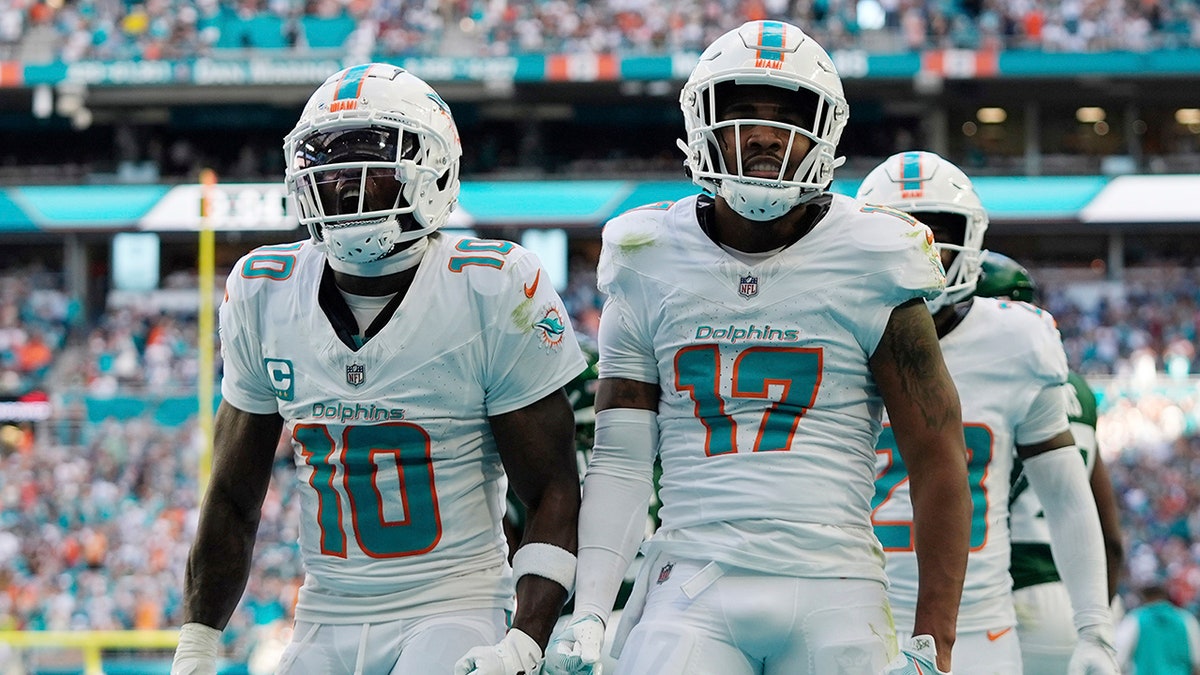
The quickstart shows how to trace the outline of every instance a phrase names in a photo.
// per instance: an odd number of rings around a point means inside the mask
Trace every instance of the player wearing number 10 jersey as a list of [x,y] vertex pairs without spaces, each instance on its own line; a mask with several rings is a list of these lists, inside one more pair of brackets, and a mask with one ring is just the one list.
[[[1083,462],[1070,434],[1066,406],[1067,359],[1052,316],[1033,305],[973,296],[979,279],[981,248],[988,218],[969,178],[953,164],[930,152],[907,152],[894,155],[869,173],[858,190],[859,198],[906,211],[933,229],[947,274],[947,290],[929,303],[946,363],[960,394],[973,507],[969,559],[959,615],[954,661],[957,675],[1015,675],[1022,672],[1010,575],[1009,488],[1016,458],[1020,456],[1030,483],[1044,505],[1055,555],[1071,596],[1075,622],[1082,636],[1067,673],[1071,675],[1116,674],[1105,582],[1105,559],[1098,516]],[[898,630],[909,630],[918,606],[918,571],[912,545],[914,531],[908,470],[894,451],[890,426],[880,437],[872,521],[887,554],[889,590]]]
[[[312,239],[294,244],[259,248],[237,262],[229,276],[220,316],[224,376],[215,426],[213,476],[188,564],[184,624],[172,675],[213,675],[220,637],[246,581],[260,511],[281,430],[292,442],[301,504],[300,551],[307,575],[298,597],[294,635],[276,671],[281,675],[385,675],[407,673],[515,675],[534,672],[573,581],[579,492],[571,408],[561,387],[586,367],[561,301],[534,254],[510,242],[460,237],[440,232],[457,200],[461,147],[447,104],[426,84],[397,66],[367,63],[337,72],[315,91],[285,144],[287,183]],[[528,508],[528,525],[510,567],[501,522],[507,483]]]

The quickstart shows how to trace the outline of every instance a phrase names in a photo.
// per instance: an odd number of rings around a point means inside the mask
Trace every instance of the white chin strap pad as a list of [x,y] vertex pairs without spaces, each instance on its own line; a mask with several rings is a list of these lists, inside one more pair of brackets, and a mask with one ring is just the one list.
[[338,257],[329,252],[328,243],[325,243],[329,265],[336,271],[353,276],[366,277],[379,277],[403,271],[413,267],[420,263],[429,244],[427,236],[416,240],[406,248],[386,257],[367,262],[351,262]]
[[803,192],[800,187],[774,187],[742,183],[725,178],[720,184],[718,195],[726,201],[733,210],[743,217],[753,221],[767,221],[779,218],[817,194],[816,192]]

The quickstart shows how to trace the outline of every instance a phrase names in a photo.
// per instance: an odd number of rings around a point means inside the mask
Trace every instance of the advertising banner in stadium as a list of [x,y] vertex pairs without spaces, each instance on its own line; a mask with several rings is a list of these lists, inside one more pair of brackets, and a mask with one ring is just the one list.
[[17,397],[0,397],[0,421],[8,422],[44,421],[50,417],[52,410],[52,405],[44,395]]

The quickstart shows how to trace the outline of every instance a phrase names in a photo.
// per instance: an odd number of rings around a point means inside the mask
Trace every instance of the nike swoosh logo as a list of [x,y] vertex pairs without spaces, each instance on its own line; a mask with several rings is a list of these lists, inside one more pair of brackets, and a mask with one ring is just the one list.
[[540,269],[539,269],[532,284],[533,285],[526,284],[523,288],[524,293],[527,298],[532,298],[535,294],[540,281]]
[[985,632],[988,640],[993,642],[999,639],[1011,631],[1013,627],[1009,627],[999,631],[993,631],[989,630]]

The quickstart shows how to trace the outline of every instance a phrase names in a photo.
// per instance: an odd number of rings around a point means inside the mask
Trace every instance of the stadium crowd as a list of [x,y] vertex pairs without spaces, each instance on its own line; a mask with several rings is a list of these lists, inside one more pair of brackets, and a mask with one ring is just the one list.
[[1186,0],[1105,1],[957,0],[949,3],[924,0],[684,0],[668,3],[644,3],[625,0],[554,0],[534,2],[511,0],[437,2],[403,0],[204,0],[194,3],[171,0],[119,1],[115,0],[13,0],[0,9],[0,44],[24,61],[107,59],[184,59],[245,48],[345,52],[356,57],[416,55],[494,56],[528,53],[650,53],[696,51],[723,32],[750,19],[784,19],[801,25],[827,49],[861,48],[878,53],[945,48],[986,49],[1033,49],[1070,52],[1187,47],[1200,45],[1200,7]]
[[[60,410],[47,422],[0,422],[0,628],[51,629],[168,628],[181,623],[180,581],[198,515],[197,470],[202,443],[194,418],[178,426],[157,424],[148,415],[94,420],[82,408],[84,398],[64,398],[62,391],[83,392],[87,397],[149,396],[196,383],[196,325],[192,314],[128,308],[110,310],[85,326],[50,272],[35,266],[0,274],[0,360],[6,397],[44,389]],[[1051,288],[1046,301],[1059,320],[1073,365],[1093,378],[1101,400],[1100,444],[1107,457],[1120,504],[1129,562],[1122,588],[1131,604],[1143,583],[1165,580],[1176,601],[1194,613],[1200,612],[1200,486],[1192,477],[1200,474],[1200,408],[1192,378],[1200,269],[1170,270],[1171,285],[1129,283],[1126,299],[1079,304],[1068,290]],[[231,656],[245,660],[288,628],[300,574],[297,551],[298,510],[292,496],[294,467],[288,445],[281,441],[265,509],[251,584],[225,636]],[[565,297],[581,333],[593,335],[599,310],[593,279],[580,263]],[[45,347],[28,347],[40,335]]]
[[1180,377],[1196,373],[1195,348],[1200,330],[1200,269],[1177,266],[1163,266],[1151,272],[1133,273],[1120,287],[1120,293],[1097,293],[1091,301],[1084,302],[1064,288],[1048,292],[1043,304],[1056,318],[1073,369],[1087,376],[1117,376],[1152,380],[1157,372]]

